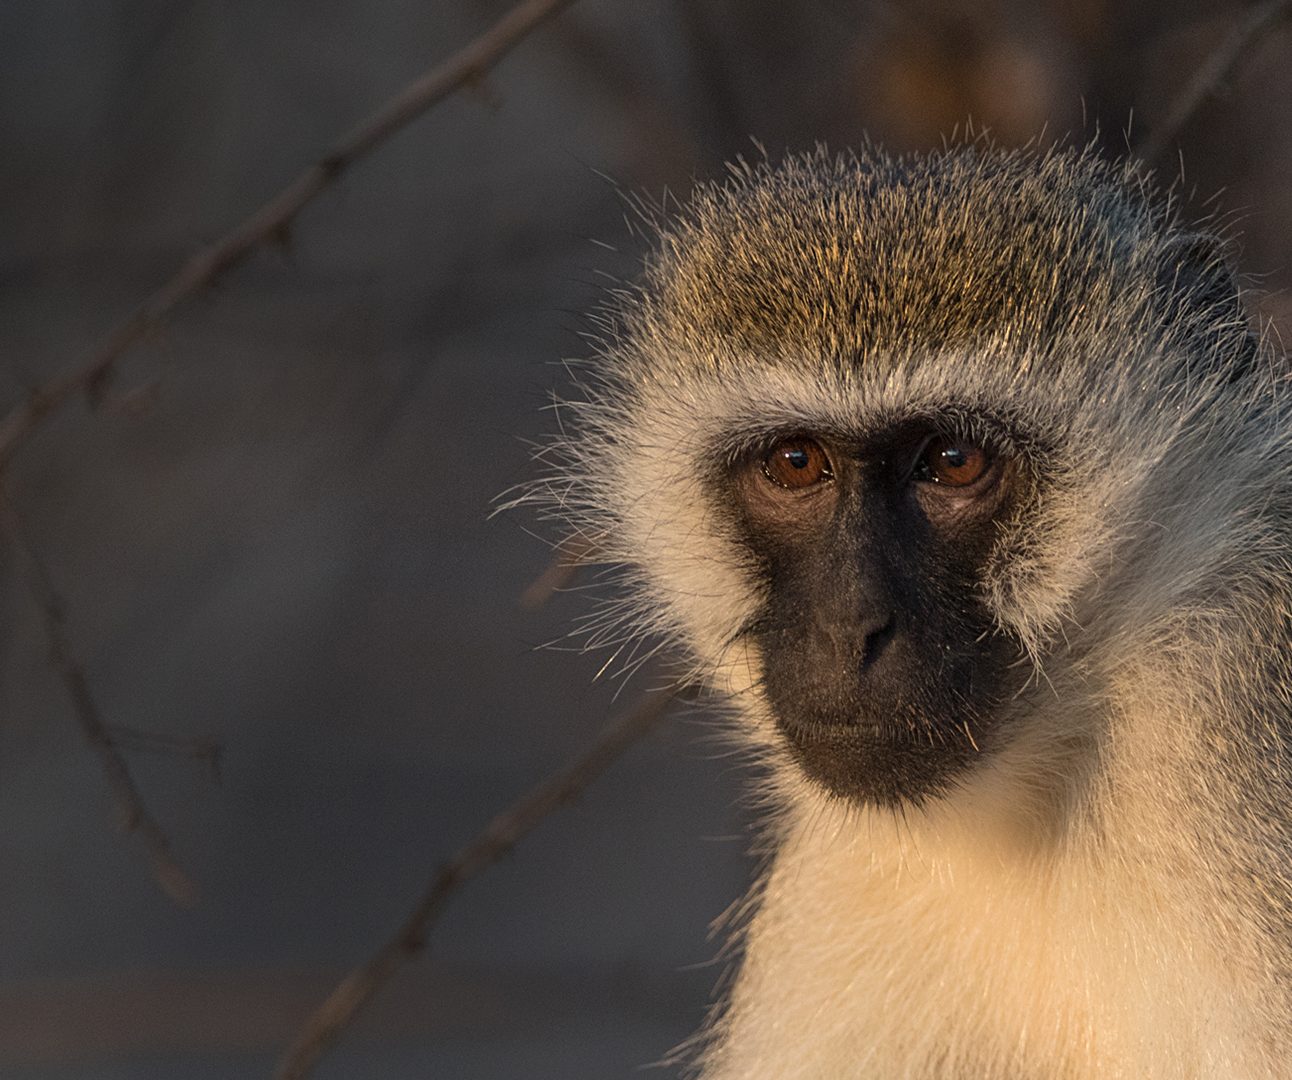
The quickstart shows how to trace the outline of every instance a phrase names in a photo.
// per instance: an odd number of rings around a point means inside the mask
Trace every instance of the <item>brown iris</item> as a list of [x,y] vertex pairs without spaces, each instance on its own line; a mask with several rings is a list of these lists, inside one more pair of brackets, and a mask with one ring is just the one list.
[[938,436],[929,441],[921,456],[917,468],[917,478],[952,487],[966,487],[978,481],[991,467],[992,459],[984,449],[971,443],[952,440]]
[[804,489],[833,478],[830,462],[823,448],[815,440],[804,437],[792,437],[778,441],[763,459],[763,472],[772,482],[785,489]]

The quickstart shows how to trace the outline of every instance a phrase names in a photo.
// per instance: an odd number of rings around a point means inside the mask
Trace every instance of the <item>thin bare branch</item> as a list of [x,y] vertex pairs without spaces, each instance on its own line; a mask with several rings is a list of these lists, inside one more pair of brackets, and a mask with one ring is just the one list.
[[212,781],[218,784],[221,780],[224,747],[219,743],[208,738],[177,735],[164,732],[147,731],[125,725],[109,724],[107,730],[112,743],[120,749],[186,758],[200,764],[209,774]]
[[1292,0],[1268,0],[1252,7],[1224,40],[1205,60],[1175,98],[1161,124],[1137,150],[1137,155],[1150,164],[1157,162],[1175,142],[1179,135],[1208,97],[1215,93],[1232,74],[1239,62],[1260,37],[1280,20],[1292,13]]
[[524,610],[536,610],[544,606],[555,593],[568,586],[576,575],[579,568],[588,562],[596,550],[595,545],[583,538],[576,536],[563,541],[556,549],[552,559],[544,570],[521,594],[520,605]]
[[484,831],[440,868],[400,929],[372,957],[345,977],[307,1022],[279,1064],[274,1080],[303,1080],[311,1074],[321,1057],[390,978],[425,948],[429,932],[452,895],[466,883],[499,860],[550,814],[577,799],[625,750],[655,727],[683,690],[647,694],[634,708],[609,725],[597,741],[571,765],[543,782],[493,820]]
[[25,537],[16,513],[7,499],[0,499],[0,509],[6,530],[23,566],[28,584],[44,618],[50,662],[65,684],[84,736],[98,757],[119,811],[122,829],[139,835],[144,842],[155,878],[162,889],[178,904],[187,907],[196,903],[199,893],[196,885],[173,857],[169,839],[146,807],[135,785],[127,765],[100,714],[83,668],[70,647],[64,627],[64,605],[43,562]]
[[202,292],[259,246],[283,240],[300,211],[354,164],[388,140],[410,122],[463,86],[476,82],[535,27],[576,0],[523,0],[486,32],[445,62],[411,83],[337,143],[334,148],[224,237],[193,256],[172,279],[146,299],[128,318],[109,333],[83,361],[72,370],[35,389],[0,422],[0,471],[44,420],[80,393],[94,394],[109,379],[114,365],[128,350],[157,329],[180,304]]

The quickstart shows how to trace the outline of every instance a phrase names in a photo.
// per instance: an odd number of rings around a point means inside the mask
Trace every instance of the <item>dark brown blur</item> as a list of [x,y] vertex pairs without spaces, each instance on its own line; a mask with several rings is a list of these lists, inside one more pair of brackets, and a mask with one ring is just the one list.
[[[638,254],[613,186],[679,197],[734,156],[875,140],[895,150],[921,150],[970,129],[1006,143],[1096,140],[1113,156],[1160,125],[1177,93],[1248,9],[1200,2],[925,0],[904,4],[837,0],[582,0],[520,45],[485,81],[455,96],[349,172],[300,216],[286,244],[260,251],[132,352],[109,385],[46,422],[6,470],[9,503],[62,600],[66,641],[146,803],[203,893],[193,910],[178,908],[154,884],[139,838],[120,833],[102,766],[79,732],[67,685],[49,659],[41,613],[10,545],[0,546],[0,1076],[8,1080],[204,1080],[270,1075],[277,1055],[335,980],[392,933],[436,866],[508,802],[580,751],[614,709],[629,706],[659,673],[593,678],[608,656],[565,651],[565,634],[588,604],[577,591],[526,611],[519,598],[551,558],[524,511],[489,520],[496,495],[533,475],[527,444],[553,422],[544,408],[564,358],[583,355],[579,318],[607,281],[634,274]],[[0,416],[72,364],[191,253],[236,225],[404,84],[463,45],[507,10],[505,1],[4,0],[0,15]],[[423,959],[393,982],[317,1071],[318,1078],[628,1078],[693,1032],[722,970],[707,928],[742,891],[751,867],[740,777],[702,715],[690,715],[638,746],[599,784],[456,897]],[[1187,218],[1213,217],[1239,238],[1238,255],[1265,317],[1292,324],[1292,29],[1286,19],[1254,42],[1159,166]]]

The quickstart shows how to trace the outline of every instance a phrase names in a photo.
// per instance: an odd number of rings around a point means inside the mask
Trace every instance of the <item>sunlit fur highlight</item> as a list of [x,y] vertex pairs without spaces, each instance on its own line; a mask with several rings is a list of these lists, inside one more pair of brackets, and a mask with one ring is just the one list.
[[[1292,587],[1288,381],[1281,356],[1252,341],[1215,242],[1185,230],[1133,169],[1073,151],[1007,153],[977,144],[911,160],[818,152],[777,164],[739,165],[658,227],[641,282],[616,293],[595,319],[596,351],[561,410],[562,432],[544,452],[551,474],[528,496],[620,570],[623,586],[592,632],[623,646],[659,642],[728,703],[734,734],[764,762],[772,858],[743,928],[743,965],[692,1054],[709,1080],[828,1077],[1272,1077],[1292,1074],[1288,850]],[[742,631],[761,603],[758,572],[723,514],[722,462],[776,433],[856,430],[913,414],[949,418],[970,433],[985,415],[1006,428],[1038,495],[1002,528],[980,587],[998,625],[1016,641],[1031,678],[1007,708],[1009,737],[949,795],[893,813],[846,805],[806,782],[783,751],[760,692],[758,651]]]

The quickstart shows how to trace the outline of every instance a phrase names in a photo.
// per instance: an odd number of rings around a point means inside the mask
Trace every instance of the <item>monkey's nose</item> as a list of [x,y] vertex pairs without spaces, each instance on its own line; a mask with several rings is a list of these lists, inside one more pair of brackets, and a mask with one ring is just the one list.
[[870,625],[862,628],[865,635],[863,645],[861,659],[861,670],[865,671],[877,661],[894,637],[896,628],[896,615],[890,611],[884,616],[870,621]]

